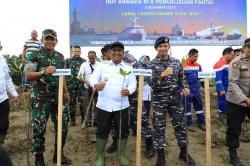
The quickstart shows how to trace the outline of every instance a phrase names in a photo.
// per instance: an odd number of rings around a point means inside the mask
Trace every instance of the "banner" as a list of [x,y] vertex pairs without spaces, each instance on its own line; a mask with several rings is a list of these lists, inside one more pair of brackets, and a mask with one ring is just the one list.
[[152,46],[157,38],[163,35],[170,37],[170,45],[198,45],[202,46],[213,45],[241,45],[247,36],[247,17],[246,0],[70,0],[70,39],[71,45],[90,46],[99,46],[116,41],[120,41],[129,46]]

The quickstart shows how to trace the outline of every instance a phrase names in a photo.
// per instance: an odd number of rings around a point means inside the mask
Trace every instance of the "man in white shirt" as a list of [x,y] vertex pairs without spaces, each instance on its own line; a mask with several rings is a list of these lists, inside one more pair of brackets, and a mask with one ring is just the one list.
[[[4,58],[2,57],[0,57],[0,99],[0,146],[3,144],[9,127],[9,113],[10,109],[8,97],[8,92],[12,97],[13,95],[13,103],[16,108],[19,104],[19,100],[18,95],[16,91],[15,87],[9,74],[9,68]],[[0,43],[0,51],[2,50],[1,41]]]
[[[93,92],[93,88],[91,87],[90,86],[89,81],[90,77],[98,64],[98,63],[96,60],[96,52],[94,51],[89,51],[88,53],[88,57],[89,61],[88,62],[84,62],[81,66],[79,70],[78,77],[83,77],[84,86],[84,90],[83,94],[84,98],[84,111],[82,114],[82,120],[84,120],[84,113],[88,112],[87,111],[87,108],[89,104],[90,99]],[[94,125],[96,125],[95,120],[96,122],[96,108],[95,104],[97,100],[97,92],[94,96],[93,102],[92,102],[88,116],[88,126],[90,127],[92,124],[92,113],[94,113]],[[92,105],[94,105],[94,110],[92,110]]]
[[[128,96],[134,92],[136,88],[136,78],[132,71],[132,67],[124,63],[122,60],[124,53],[124,45],[119,42],[115,42],[111,44],[112,55],[111,53],[111,61],[108,63],[98,65],[94,72],[90,78],[90,85],[95,88],[98,92],[98,100],[96,105],[98,109],[97,114],[97,133],[96,131],[97,153],[96,166],[104,166],[104,159],[105,147],[109,134],[112,121],[113,117],[115,121],[115,129],[118,134],[121,138],[119,157],[120,164],[125,166],[129,165],[129,161],[125,156],[125,152],[127,143],[127,139],[129,135],[128,115],[128,111],[129,103]],[[118,132],[121,124],[121,133]],[[121,72],[121,70],[125,71],[127,72]]]

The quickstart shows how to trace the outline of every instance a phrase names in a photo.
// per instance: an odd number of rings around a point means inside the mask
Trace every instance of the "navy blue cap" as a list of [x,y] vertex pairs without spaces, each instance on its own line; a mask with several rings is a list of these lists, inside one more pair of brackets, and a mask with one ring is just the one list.
[[154,47],[155,49],[160,45],[164,43],[169,43],[169,38],[165,36],[160,36],[162,37],[157,38],[155,42]]
[[104,45],[105,46],[101,49],[101,53],[104,54],[104,52],[105,52],[111,49],[111,44],[108,44]]
[[124,47],[123,43],[122,43],[118,41],[114,42],[113,42],[110,47],[112,50],[114,47],[118,47],[124,49]]

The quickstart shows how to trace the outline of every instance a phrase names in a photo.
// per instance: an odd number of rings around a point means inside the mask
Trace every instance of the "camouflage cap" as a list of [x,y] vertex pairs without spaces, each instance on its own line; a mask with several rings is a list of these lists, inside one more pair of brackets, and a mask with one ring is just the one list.
[[55,39],[57,39],[57,35],[56,31],[55,31],[52,29],[45,29],[42,33],[42,38],[45,39],[50,36],[51,37]]

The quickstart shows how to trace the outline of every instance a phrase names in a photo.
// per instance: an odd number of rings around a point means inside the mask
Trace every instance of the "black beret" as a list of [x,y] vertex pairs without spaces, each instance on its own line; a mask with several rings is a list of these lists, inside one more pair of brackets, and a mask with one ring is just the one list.
[[162,37],[157,38],[155,42],[154,47],[155,49],[160,45],[164,43],[169,43],[169,38],[165,36],[160,36]]

